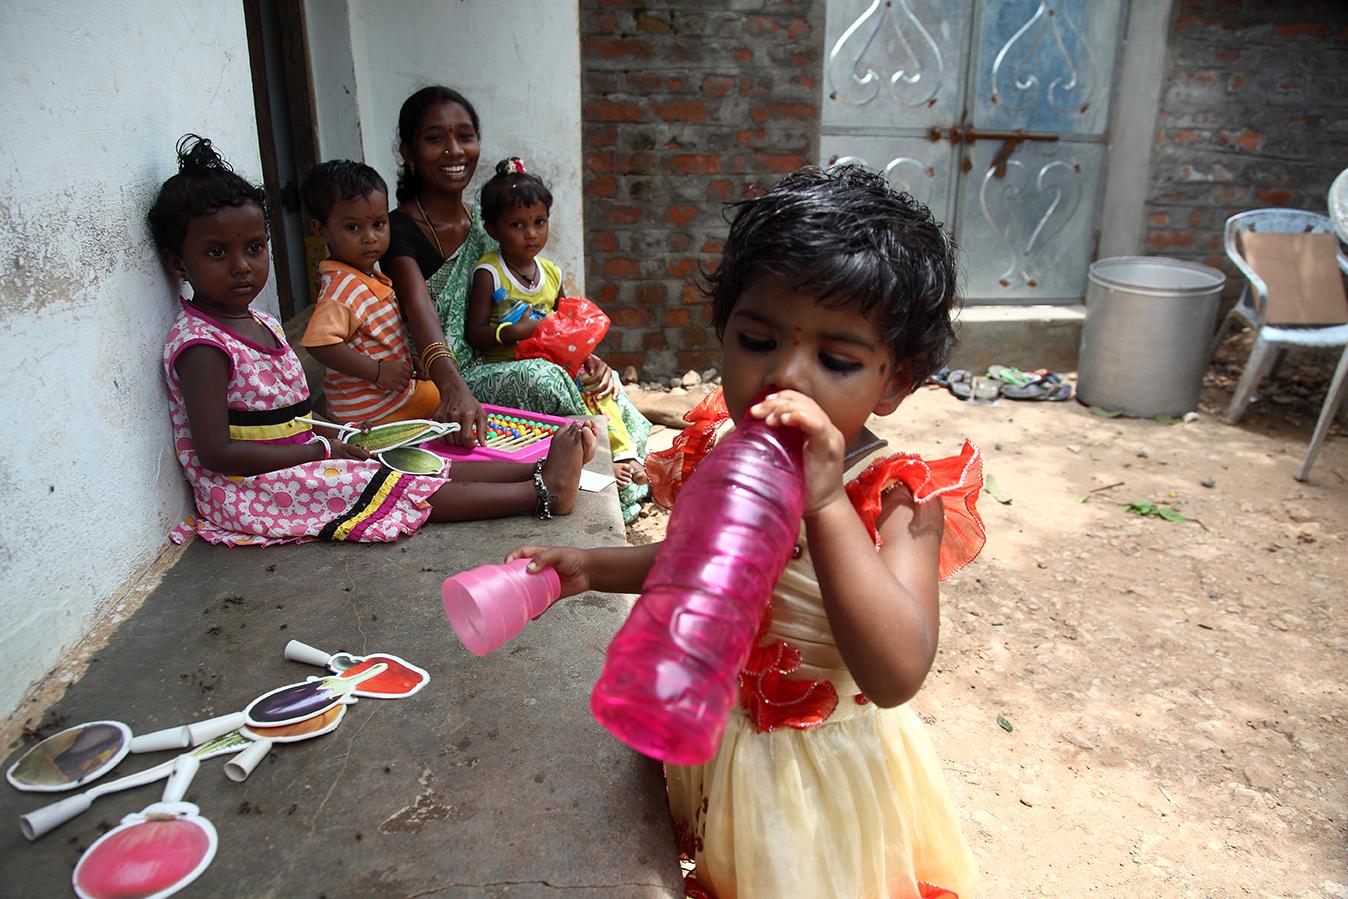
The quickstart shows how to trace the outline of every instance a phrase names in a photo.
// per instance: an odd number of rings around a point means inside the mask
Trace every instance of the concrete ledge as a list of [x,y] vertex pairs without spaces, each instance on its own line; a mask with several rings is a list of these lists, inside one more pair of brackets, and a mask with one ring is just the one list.
[[[682,897],[681,881],[660,766],[615,741],[589,714],[589,695],[609,640],[629,611],[631,598],[592,593],[561,602],[509,644],[485,658],[472,657],[458,642],[445,619],[438,592],[445,575],[500,558],[514,545],[544,541],[591,546],[623,544],[624,533],[614,488],[582,496],[574,515],[545,524],[523,516],[491,522],[428,526],[393,545],[308,545],[236,550],[196,541],[44,719],[44,735],[83,721],[124,720],[137,734],[239,710],[259,694],[323,672],[282,658],[282,647],[293,637],[330,652],[392,652],[430,671],[432,681],[407,700],[360,699],[334,732],[305,742],[282,745],[241,785],[224,778],[224,757],[205,761],[187,795],[219,831],[220,847],[214,863],[183,896],[495,896]],[[8,896],[68,894],[72,870],[83,849],[119,819],[160,799],[161,783],[99,798],[89,811],[30,845],[19,833],[18,815],[67,796],[0,790],[0,852]],[[105,780],[138,771],[172,757],[168,752],[127,757]],[[609,456],[601,452],[590,467],[607,471]]]
[[1086,307],[1082,305],[1065,306],[968,306],[961,312],[957,326],[958,343],[949,367],[981,372],[990,364],[999,363],[1029,370],[1047,368],[1057,371],[1076,371]]

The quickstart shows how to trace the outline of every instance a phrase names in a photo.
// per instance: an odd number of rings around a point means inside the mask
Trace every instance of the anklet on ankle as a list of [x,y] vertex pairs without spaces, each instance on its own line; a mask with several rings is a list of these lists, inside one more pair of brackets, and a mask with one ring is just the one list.
[[533,471],[533,482],[537,495],[537,502],[535,510],[536,517],[541,520],[548,520],[553,517],[551,506],[552,501],[557,498],[557,495],[548,490],[542,475],[545,460],[541,459],[535,463]]

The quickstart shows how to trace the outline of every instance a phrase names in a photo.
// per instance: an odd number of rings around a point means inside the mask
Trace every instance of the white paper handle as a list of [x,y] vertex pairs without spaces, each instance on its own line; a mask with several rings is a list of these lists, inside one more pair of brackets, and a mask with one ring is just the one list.
[[332,655],[302,642],[297,640],[290,640],[284,648],[284,658],[290,660],[321,667],[327,667]]
[[77,794],[43,807],[21,816],[21,830],[26,840],[33,841],[89,809],[93,800],[88,794]]
[[225,766],[226,776],[235,783],[243,782],[269,753],[273,741],[262,739],[256,741],[250,746],[233,757]]
[[246,723],[246,716],[242,711],[191,724],[187,726],[189,733],[191,746],[196,746],[241,727]]
[[165,785],[162,801],[166,803],[178,802],[182,801],[200,766],[200,760],[188,752],[175,759],[173,770]]
[[134,753],[145,753],[177,748],[185,748],[191,745],[191,738],[188,726],[176,726],[146,734],[136,736],[129,742],[129,752]]

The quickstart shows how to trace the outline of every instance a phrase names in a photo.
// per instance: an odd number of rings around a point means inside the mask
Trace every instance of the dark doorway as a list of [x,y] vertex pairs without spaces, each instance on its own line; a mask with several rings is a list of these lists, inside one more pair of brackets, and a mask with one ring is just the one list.
[[272,208],[271,224],[276,281],[282,320],[288,320],[314,301],[316,294],[316,256],[319,250],[313,238],[306,240],[308,228],[300,203],[298,187],[301,176],[318,161],[313,97],[303,5],[301,0],[243,0],[245,12],[264,183]]

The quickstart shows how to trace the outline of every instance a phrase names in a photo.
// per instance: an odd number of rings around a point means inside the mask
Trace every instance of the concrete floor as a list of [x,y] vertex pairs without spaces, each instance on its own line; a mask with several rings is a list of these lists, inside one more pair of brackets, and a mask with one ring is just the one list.
[[[438,588],[446,575],[500,558],[516,544],[548,540],[585,546],[620,545],[625,537],[613,487],[600,494],[583,494],[575,515],[548,523],[522,517],[472,524],[432,525],[393,545],[319,545],[229,549],[195,541],[137,613],[120,627],[80,681],[46,714],[43,735],[77,723],[103,719],[124,720],[137,734],[235,711],[268,690],[324,672],[282,658],[282,648],[292,637],[331,652],[390,652],[430,671],[428,687],[407,700],[360,699],[335,731],[306,742],[280,745],[242,785],[223,775],[224,757],[205,761],[186,795],[216,827],[221,845],[212,866],[180,895],[206,897],[547,896],[683,896],[659,765],[618,743],[592,719],[587,703],[608,642],[630,608],[631,598],[592,593],[561,602],[512,642],[485,658],[473,657],[457,641],[444,616]],[[69,795],[0,790],[0,870],[3,896],[67,896],[74,866],[84,848],[123,817],[161,799],[162,783],[99,798],[85,814],[30,844],[19,834],[18,815]],[[105,781],[172,758],[166,752],[127,757]],[[609,463],[602,452],[590,466],[602,472]]]

